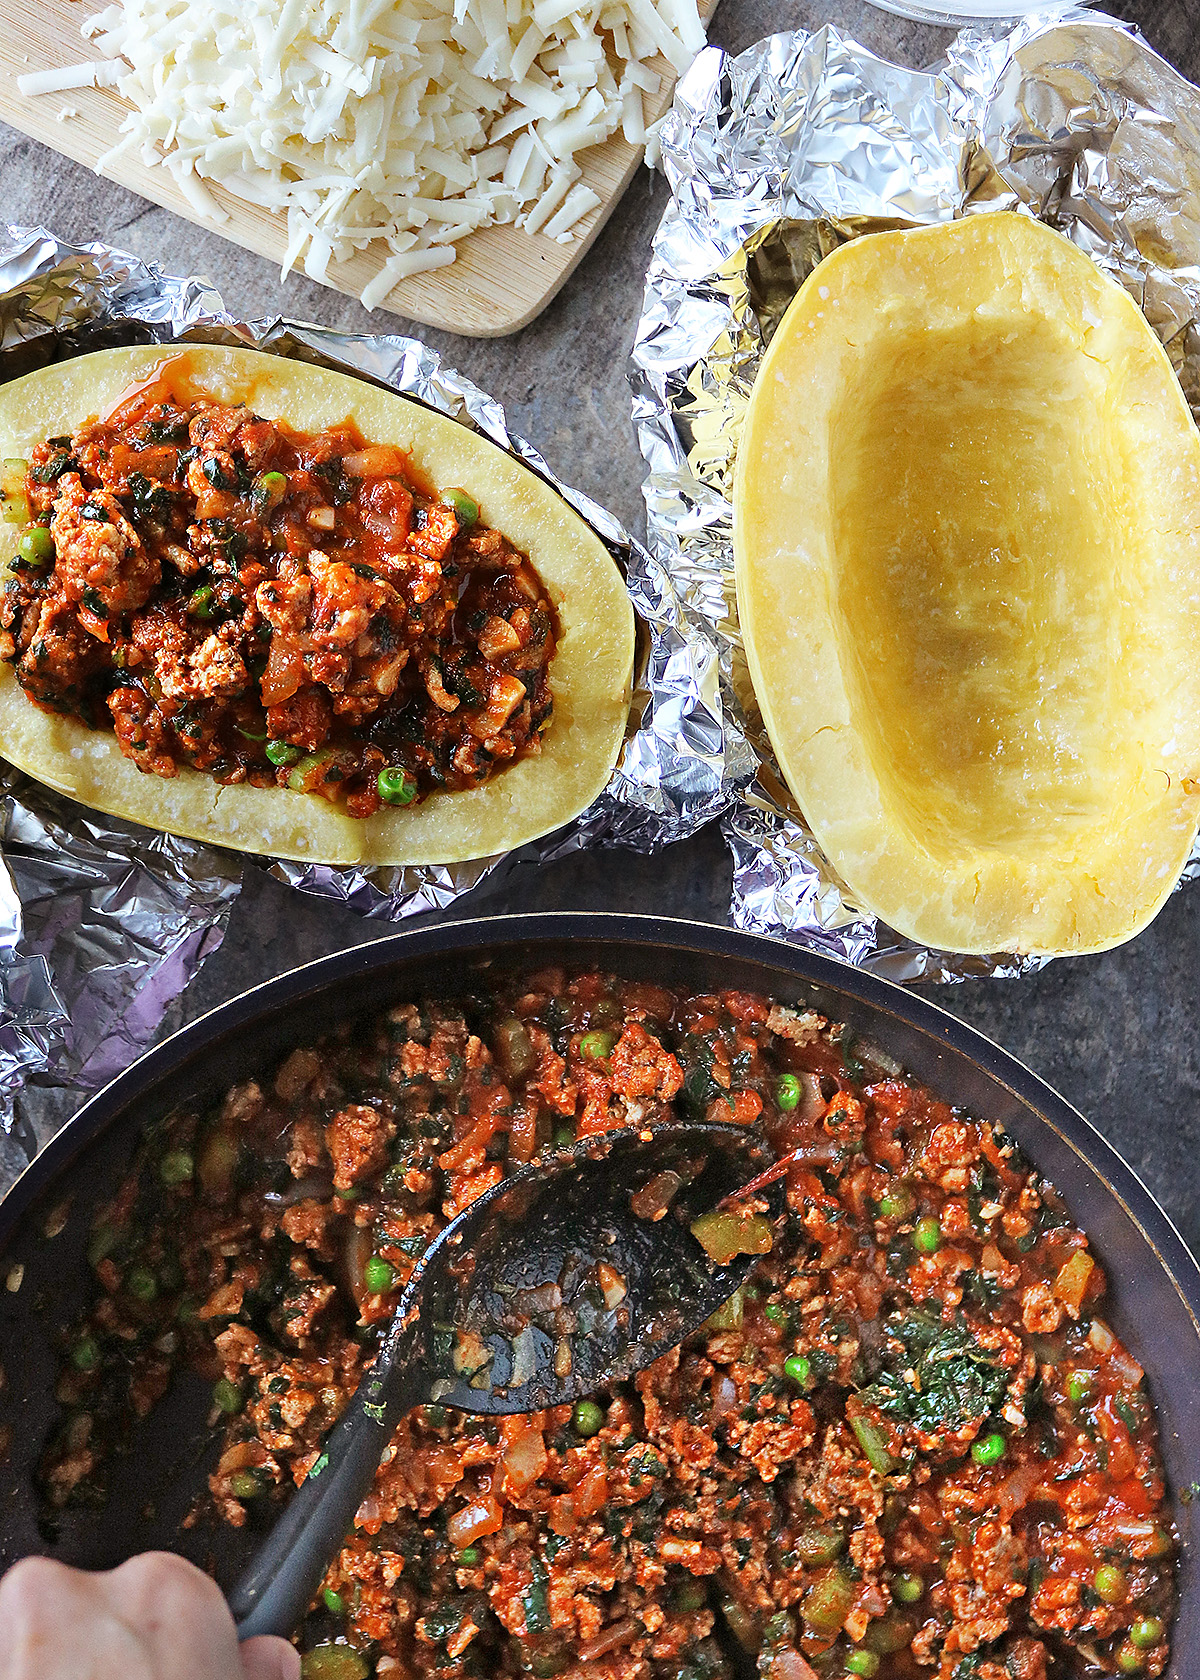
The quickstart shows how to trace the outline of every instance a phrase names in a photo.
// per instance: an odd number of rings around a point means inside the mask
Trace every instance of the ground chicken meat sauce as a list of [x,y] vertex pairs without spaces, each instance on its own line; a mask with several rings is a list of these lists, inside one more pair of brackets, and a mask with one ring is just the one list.
[[424,1406],[402,1423],[304,1632],[307,1680],[440,1680],[529,1673],[539,1680],[716,1680],[756,1668],[768,1680],[857,1675],[889,1680],[1021,1680],[1164,1672],[1175,1549],[1143,1372],[1100,1315],[1106,1280],[1058,1196],[997,1129],[943,1103],[833,1024],[741,991],[691,997],[602,975],[548,970],[466,998],[401,1007],[293,1053],[262,1082],[238,1085],[213,1112],[178,1112],[146,1139],[137,1164],[90,1238],[96,1301],[67,1339],[59,1392],[65,1413],[43,1461],[44,1488],[52,1504],[102,1496],[108,1449],[165,1394],[176,1362],[214,1382],[212,1423],[224,1433],[206,1510],[237,1526],[321,1465],[323,1436],[347,1402],[420,1252],[450,1216],[539,1150],[618,1126],[702,1114],[761,1127],[786,1161],[788,1215],[748,1283],[689,1341],[634,1379],[574,1406],[495,1422]]
[[35,705],[114,730],[122,752],[144,772],[170,778],[186,765],[225,783],[276,784],[334,799],[355,817],[483,782],[510,762],[537,751],[553,707],[547,677],[555,646],[555,615],[539,576],[502,534],[479,523],[479,507],[465,490],[432,491],[415,483],[411,461],[395,446],[367,445],[351,420],[311,436],[207,398],[180,396],[161,380],[136,389],[111,415],[38,445],[28,463],[22,495],[29,516],[0,608],[0,652]]

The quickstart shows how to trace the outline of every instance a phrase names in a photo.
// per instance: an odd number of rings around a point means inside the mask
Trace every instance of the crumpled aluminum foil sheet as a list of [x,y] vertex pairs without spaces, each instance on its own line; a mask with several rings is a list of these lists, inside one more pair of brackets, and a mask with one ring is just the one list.
[[[578,820],[518,853],[449,867],[339,868],[277,860],[262,865],[297,890],[342,902],[366,916],[390,921],[445,907],[499,867],[519,859],[551,859],[592,844],[615,844],[647,852],[690,834],[728,807],[731,775],[752,775],[753,759],[739,731],[730,728],[719,695],[718,648],[707,626],[684,610],[669,572],[593,500],[557,480],[534,446],[509,431],[501,404],[442,363],[426,345],[404,336],[352,336],[281,318],[237,323],[207,280],[167,276],[155,266],[103,245],[69,246],[42,229],[9,228],[0,241],[0,383],[56,359],[122,343],[199,341],[246,345],[364,375],[483,432],[551,482],[591,524],[622,567],[639,623],[641,653],[628,738],[607,788]],[[257,861],[97,815],[4,768],[0,763],[0,1033],[0,1121],[11,1118],[16,1095],[28,1083],[96,1089],[147,1046],[173,998],[220,943],[244,864]]]
[[[920,73],[882,61],[833,28],[775,35],[734,57],[709,47],[680,82],[657,141],[673,197],[657,233],[633,355],[634,418],[649,471],[644,487],[650,549],[669,573],[692,623],[708,629],[719,651],[719,691],[728,733],[748,742],[754,763],[745,777],[733,769],[734,799],[722,822],[735,865],[731,917],[736,925],[812,945],[898,981],[1028,973],[1048,960],[960,956],[915,945],[859,907],[823,855],[783,781],[754,699],[738,630],[733,571],[731,485],[740,426],[761,355],[790,300],[821,257],[841,242],[883,227],[928,223],[999,209],[1022,211],[1053,224],[1133,294],[1165,346],[1200,422],[1200,95],[1128,26],[1078,7],[1060,8],[1005,25],[961,31],[942,64]],[[1200,873],[1200,849],[1189,860],[1184,879]]]

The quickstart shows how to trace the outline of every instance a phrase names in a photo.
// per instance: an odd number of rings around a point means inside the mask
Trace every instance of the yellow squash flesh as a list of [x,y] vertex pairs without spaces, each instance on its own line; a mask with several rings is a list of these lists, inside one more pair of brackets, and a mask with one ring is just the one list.
[[1200,820],[1200,438],[1166,354],[1130,297],[1060,235],[1015,213],[983,213],[946,225],[862,237],[836,249],[803,284],[763,358],[740,441],[734,501],[737,598],[752,680],[782,770],[821,846],[857,900],[909,938],[957,952],[1086,953],[1129,939],[1152,919],[1178,878]]
[[[322,797],[276,787],[222,786],[205,774],[184,768],[170,781],[140,772],[121,752],[113,733],[39,710],[25,697],[10,666],[0,664],[0,755],[40,780],[94,808],[174,833],[257,853],[332,863],[387,864],[447,863],[488,856],[546,834],[582,812],[604,786],[618,755],[628,717],[634,649],[633,614],[620,573],[595,533],[547,484],[490,441],[423,406],[335,372],[253,351],[204,346],[168,350],[151,346],[99,352],[35,372],[0,389],[0,458],[27,458],[35,442],[66,433],[109,409],[131,385],[182,357],[182,375],[195,390],[311,433],[352,416],[367,442],[399,445],[433,487],[463,487],[480,505],[480,517],[528,555],[553,600],[561,631],[548,676],[555,708],[539,754],[521,760],[478,787],[433,795],[424,802],[357,821]],[[15,557],[19,528],[0,525],[0,577]]]

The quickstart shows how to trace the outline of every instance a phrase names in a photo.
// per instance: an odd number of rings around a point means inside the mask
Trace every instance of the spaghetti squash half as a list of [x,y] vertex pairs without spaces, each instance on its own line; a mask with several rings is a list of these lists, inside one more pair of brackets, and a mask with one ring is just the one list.
[[779,763],[809,825],[853,896],[904,936],[957,952],[1084,953],[1118,945],[1149,923],[1177,881],[1200,820],[1200,438],[1167,355],[1132,299],[1059,234],[1017,213],[981,213],[953,223],[856,238],[824,258],[794,299],[761,363],[738,452],[735,495],[736,592],[752,680]]

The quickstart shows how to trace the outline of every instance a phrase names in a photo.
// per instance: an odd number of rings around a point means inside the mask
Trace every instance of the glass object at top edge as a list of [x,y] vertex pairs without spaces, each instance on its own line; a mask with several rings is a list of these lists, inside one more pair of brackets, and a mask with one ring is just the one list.
[[[959,5],[922,4],[922,0],[869,0],[869,4],[892,14],[923,23],[955,27],[975,23],[1011,21],[1034,12],[1046,13],[1070,8],[1072,0],[1065,0],[1057,7],[1052,0],[992,0],[965,0]],[[1094,0],[1074,0],[1078,4],[1090,5]]]

